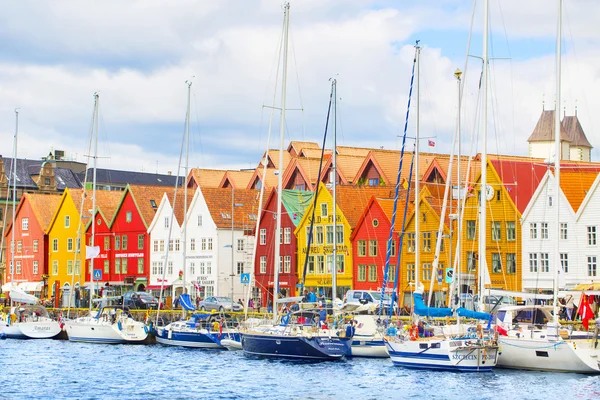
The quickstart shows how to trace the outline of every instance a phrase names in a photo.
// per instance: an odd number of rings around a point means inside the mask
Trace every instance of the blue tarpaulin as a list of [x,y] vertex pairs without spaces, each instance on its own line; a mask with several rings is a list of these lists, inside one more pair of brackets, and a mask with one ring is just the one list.
[[191,300],[189,294],[185,293],[179,296],[179,302],[184,310],[191,311],[195,310],[196,309]]
[[453,312],[451,308],[441,308],[427,307],[423,300],[422,294],[418,293],[413,293],[414,309],[414,313],[421,316],[435,317],[439,317],[452,316]]

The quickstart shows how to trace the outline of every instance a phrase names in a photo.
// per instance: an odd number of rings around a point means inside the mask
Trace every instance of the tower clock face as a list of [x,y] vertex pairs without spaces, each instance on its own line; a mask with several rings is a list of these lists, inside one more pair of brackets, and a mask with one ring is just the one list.
[[486,185],[485,196],[486,194],[486,200],[489,201],[493,199],[495,192],[492,186],[490,185]]

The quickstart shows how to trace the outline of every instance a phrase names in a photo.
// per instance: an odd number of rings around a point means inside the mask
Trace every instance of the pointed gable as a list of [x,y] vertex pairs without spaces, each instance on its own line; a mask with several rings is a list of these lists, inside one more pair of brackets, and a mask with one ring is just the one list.
[[389,187],[375,187],[348,185],[346,186],[338,186],[336,189],[336,201],[338,206],[343,213],[351,228],[354,229],[369,202],[370,198],[374,196],[378,198],[393,198],[394,194],[394,189]]
[[149,227],[153,220],[164,193],[168,195],[171,201],[173,196],[174,188],[140,185],[128,185],[112,220],[111,225],[115,219],[128,194],[132,197],[137,209],[146,229]]
[[562,124],[564,127],[571,140],[571,146],[587,147],[591,148],[593,147],[588,140],[578,119],[577,115],[572,116],[565,116],[562,121]]
[[61,198],[61,194],[37,194],[27,193],[23,195],[30,203],[32,209],[40,225],[41,228],[44,233],[49,226],[56,211],[57,211]]
[[[554,141],[555,125],[555,110],[543,110],[541,115],[532,133],[527,140],[529,143],[534,142],[539,142]],[[560,130],[560,141],[571,142],[570,137],[562,124],[561,123]]]
[[[268,169],[269,168],[279,169],[279,150],[275,149],[271,149],[266,151],[263,156],[257,167],[259,168],[262,167],[263,160],[266,160]],[[283,153],[283,164],[281,169],[284,171],[292,159],[293,158],[290,153],[284,150]]]
[[217,186],[220,188],[226,188],[243,189],[247,188],[250,182],[252,177],[254,176],[255,170],[243,170],[237,171],[231,170],[226,172],[223,177],[220,184]]

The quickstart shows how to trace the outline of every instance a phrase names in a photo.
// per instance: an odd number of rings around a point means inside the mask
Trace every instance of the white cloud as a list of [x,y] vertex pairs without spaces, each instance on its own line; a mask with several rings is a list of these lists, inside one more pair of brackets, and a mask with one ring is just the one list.
[[[193,140],[192,165],[254,167],[265,148],[269,111],[261,106],[272,102],[282,19],[281,1],[183,1],[83,2],[17,3],[0,16],[0,38],[6,51],[0,61],[0,138],[4,155],[10,152],[14,127],[13,107],[22,107],[20,155],[37,159],[55,147],[80,156],[86,152],[94,92],[100,89],[103,125],[101,140],[109,168],[155,171],[176,171],[185,114],[185,80],[194,76],[192,123]],[[341,125],[338,144],[394,148],[404,123],[415,36],[423,34],[428,40],[422,43],[421,126],[423,136],[438,136],[436,150],[447,151],[456,119],[456,85],[452,72],[462,66],[472,1],[455,2],[444,0],[414,3],[310,0],[292,3],[292,43],[288,87],[288,108],[304,107],[304,114],[290,111],[286,139],[321,141],[329,93],[329,77],[337,77]],[[527,138],[539,116],[543,94],[549,109],[554,99],[554,55],[535,47],[542,41],[552,47],[557,7],[541,0],[526,2],[510,0],[492,4],[495,54],[508,53],[502,31],[505,25],[513,60],[493,62],[493,108],[496,126],[490,132],[503,140],[490,139],[490,151],[527,154]],[[577,99],[580,119],[592,143],[600,143],[594,129],[600,122],[594,111],[600,104],[593,94],[599,90],[600,56],[596,42],[600,32],[593,18],[600,13],[600,5],[586,1],[566,4],[569,24],[565,28],[564,97],[571,112]],[[469,65],[464,122],[466,136],[472,129],[477,97],[478,60]],[[279,128],[274,129],[271,147],[276,147]],[[414,135],[414,107],[409,134]],[[480,30],[481,9],[475,17]]]

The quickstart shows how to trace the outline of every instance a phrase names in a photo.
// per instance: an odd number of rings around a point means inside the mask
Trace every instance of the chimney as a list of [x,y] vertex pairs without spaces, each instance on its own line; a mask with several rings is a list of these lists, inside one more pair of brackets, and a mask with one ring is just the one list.
[[167,175],[170,176],[172,175],[172,171],[168,170],[170,171],[167,171]]

